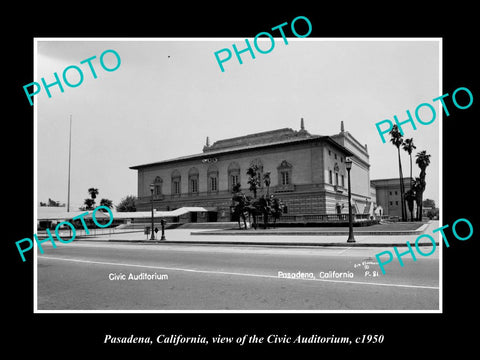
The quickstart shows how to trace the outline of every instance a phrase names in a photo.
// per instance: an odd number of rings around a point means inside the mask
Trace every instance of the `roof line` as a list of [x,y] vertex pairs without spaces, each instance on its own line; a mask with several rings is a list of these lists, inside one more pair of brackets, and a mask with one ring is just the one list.
[[319,140],[324,140],[343,150],[348,156],[353,156],[352,152],[340,144],[333,140],[330,136],[312,135],[311,137],[270,143],[264,144],[259,144],[234,148],[228,148],[211,151],[187,156],[150,163],[132,166],[128,168],[134,170],[146,167],[171,163],[211,157],[217,155],[222,155],[240,152],[245,152],[254,149],[259,149],[293,144],[313,142]]

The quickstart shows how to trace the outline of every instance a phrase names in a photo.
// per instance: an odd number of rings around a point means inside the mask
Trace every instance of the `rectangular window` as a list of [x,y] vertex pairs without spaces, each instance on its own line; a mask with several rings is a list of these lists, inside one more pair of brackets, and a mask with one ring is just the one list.
[[198,191],[198,180],[196,179],[191,179],[191,192],[193,193],[197,193]]
[[211,177],[210,180],[210,186],[211,184],[210,189],[212,191],[217,191],[217,178],[215,177]]
[[338,174],[339,173],[335,173],[335,185],[339,185]]
[[233,186],[237,184],[238,182],[238,175],[231,175],[231,185]]
[[282,172],[281,173],[281,184],[284,185],[289,185],[290,181],[289,177],[289,173],[288,171],[284,171]]
[[159,185],[155,185],[155,195],[160,195],[162,194],[161,190],[161,186]]
[[393,203],[391,200],[389,203],[392,207]]
[[345,187],[345,182],[344,179],[345,181],[344,175],[341,175],[342,187]]
[[333,184],[332,172],[333,171],[329,170],[329,183],[332,184]]
[[398,201],[396,201],[395,204],[398,205]]
[[174,184],[174,194],[180,194],[180,182],[178,181],[176,181],[172,184]]

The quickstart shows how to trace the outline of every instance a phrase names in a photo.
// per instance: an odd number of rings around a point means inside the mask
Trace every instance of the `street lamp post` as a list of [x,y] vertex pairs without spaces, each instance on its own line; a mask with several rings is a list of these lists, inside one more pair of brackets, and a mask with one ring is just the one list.
[[348,175],[348,196],[349,216],[349,236],[347,242],[351,243],[355,242],[354,236],[353,233],[352,212],[351,201],[351,188],[350,175],[350,171],[352,167],[352,160],[350,157],[346,157],[345,162]]
[[151,198],[151,236],[150,240],[155,240],[154,233],[154,217],[153,200],[154,188],[155,188],[154,184],[150,184]]

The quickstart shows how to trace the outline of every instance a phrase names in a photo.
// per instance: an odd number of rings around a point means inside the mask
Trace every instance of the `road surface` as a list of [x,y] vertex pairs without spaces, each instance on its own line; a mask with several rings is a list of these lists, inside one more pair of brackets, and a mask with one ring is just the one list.
[[333,247],[289,247],[171,244],[148,244],[76,241],[53,248],[45,243],[44,254],[37,253],[37,307],[38,311],[47,310],[127,311],[136,310],[160,311],[211,310],[281,311],[392,310],[438,310],[440,305],[439,296],[439,260],[438,251],[427,257],[418,257],[416,262],[405,255],[403,268],[396,261],[386,266],[387,273],[382,276],[374,255],[390,248],[368,247],[363,248]]

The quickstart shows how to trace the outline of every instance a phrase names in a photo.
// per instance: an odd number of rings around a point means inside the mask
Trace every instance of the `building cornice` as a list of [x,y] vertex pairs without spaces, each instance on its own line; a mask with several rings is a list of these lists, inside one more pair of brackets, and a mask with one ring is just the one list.
[[208,151],[206,152],[177,158],[128,167],[131,169],[138,170],[154,166],[172,164],[195,160],[201,160],[216,159],[216,156],[238,153],[243,153],[255,150],[270,148],[280,148],[285,146],[315,143],[326,142],[338,148],[344,152],[346,156],[355,156],[352,152],[337,142],[329,136],[312,135],[309,137],[303,138],[294,138],[286,140],[264,144],[259,144],[237,147],[232,147],[219,150]]

